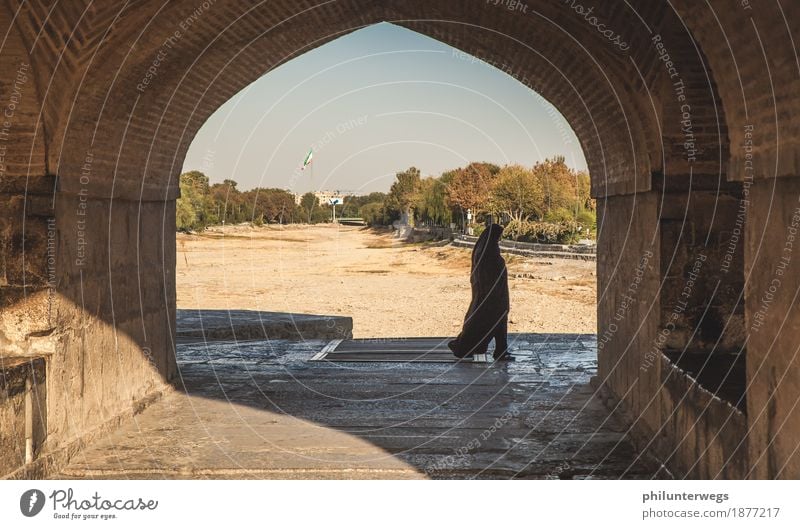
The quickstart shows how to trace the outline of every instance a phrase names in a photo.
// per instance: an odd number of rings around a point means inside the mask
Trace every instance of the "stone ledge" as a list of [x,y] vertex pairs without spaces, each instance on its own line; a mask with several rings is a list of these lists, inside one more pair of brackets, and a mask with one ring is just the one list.
[[139,414],[152,404],[162,398],[165,393],[172,390],[169,386],[165,386],[164,391],[156,391],[135,402],[129,409],[113,417],[87,433],[71,440],[53,451],[43,454],[31,463],[23,466],[0,478],[4,480],[47,479],[65,467],[75,455],[88,445],[118,429],[126,420]]
[[46,434],[46,419],[44,411],[47,407],[46,402],[46,360],[40,356],[0,356],[0,474],[5,474],[36,458],[45,440]]
[[351,317],[240,310],[177,309],[177,338],[179,342],[200,341],[204,340],[217,341],[223,340],[286,339],[291,340],[344,339],[352,337],[353,322]]
[[620,415],[626,424],[633,425],[627,433],[632,443],[639,451],[646,445],[647,449],[641,457],[658,468],[658,473],[652,478],[657,479],[676,479],[665,464],[663,454],[668,453],[667,447],[663,445],[663,439],[657,438],[653,432],[648,429],[644,421],[637,421],[625,401],[618,399],[609,386],[602,381],[599,375],[595,375],[590,380],[590,385],[595,391],[596,396],[608,410]]
[[[501,252],[531,257],[571,259],[591,261],[596,261],[596,255],[591,248],[584,249],[577,246],[569,247],[566,245],[551,245],[554,247],[549,250],[524,248],[518,246],[525,243],[515,243],[517,246],[507,244],[504,240],[500,244]],[[456,247],[469,248],[473,248],[476,243],[467,239],[455,239],[451,244]],[[540,247],[548,245],[535,244],[530,245]],[[562,249],[566,247],[571,249],[567,250]]]

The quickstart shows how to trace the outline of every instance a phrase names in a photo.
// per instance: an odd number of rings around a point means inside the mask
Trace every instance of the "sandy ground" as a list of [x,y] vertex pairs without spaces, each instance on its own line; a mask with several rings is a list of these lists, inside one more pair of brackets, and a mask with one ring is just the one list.
[[[446,336],[457,334],[470,300],[469,268],[471,252],[467,249],[400,243],[387,234],[378,234],[362,228],[325,225],[293,225],[255,228],[239,226],[212,229],[197,235],[177,234],[177,303],[179,308],[242,309],[353,316],[355,337]],[[595,301],[596,297],[595,263],[554,259],[534,259],[505,255],[509,270],[511,301],[509,332],[567,332],[594,333],[596,329]]]

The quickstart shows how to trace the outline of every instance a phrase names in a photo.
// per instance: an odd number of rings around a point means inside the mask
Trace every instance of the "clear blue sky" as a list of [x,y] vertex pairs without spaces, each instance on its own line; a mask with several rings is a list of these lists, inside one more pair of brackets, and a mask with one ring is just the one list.
[[[394,25],[383,23],[354,32],[294,59],[257,80],[219,108],[203,126],[190,147],[183,170],[203,170],[214,183],[231,177],[242,191],[256,186],[284,188],[297,193],[318,190],[337,190],[362,193],[388,190],[397,172],[414,165],[427,177],[475,161],[532,165],[539,160],[562,153],[571,167],[586,169],[581,147],[566,121],[549,103],[508,75],[438,41]],[[296,171],[310,147],[315,144],[313,170]]]

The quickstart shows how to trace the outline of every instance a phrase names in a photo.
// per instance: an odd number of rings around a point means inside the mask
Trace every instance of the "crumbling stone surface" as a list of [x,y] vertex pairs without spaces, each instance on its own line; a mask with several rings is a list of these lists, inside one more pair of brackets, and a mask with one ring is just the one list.
[[[562,112],[584,147],[602,223],[598,252],[598,349],[600,382],[631,409],[635,430],[660,435],[668,453],[700,458],[691,476],[713,476],[722,457],[711,440],[728,427],[698,412],[699,443],[708,443],[709,450],[684,449],[684,436],[672,418],[693,413],[696,396],[674,400],[666,392],[659,338],[700,248],[697,243],[710,228],[708,260],[716,271],[690,296],[693,310],[680,314],[665,347],[709,352],[718,341],[728,354],[745,342],[747,462],[729,477],[800,477],[798,409],[800,366],[794,356],[800,325],[800,311],[795,310],[795,256],[779,289],[773,286],[794,222],[800,172],[799,80],[790,42],[800,39],[800,5],[769,4],[754,9],[735,0],[715,2],[637,0],[596,6],[594,13],[616,35],[611,40],[566,2],[547,0],[512,9],[481,0],[355,0],[315,6],[307,1],[245,2],[94,3],[88,10],[82,2],[11,1],[0,10],[0,23],[6,36],[0,54],[0,107],[5,118],[0,124],[0,343],[2,354],[46,356],[48,377],[47,435],[42,452],[58,451],[129,410],[134,403],[174,382],[175,375],[175,203],[182,160],[196,131],[217,108],[255,79],[289,59],[365,25],[389,20],[454,46],[453,60],[478,58],[506,72],[538,92]],[[689,204],[687,227],[674,205]],[[625,292],[641,276],[636,295],[628,302]],[[759,30],[757,47],[744,27]],[[736,224],[745,205],[747,225]],[[732,253],[722,250],[738,237]]]
[[46,436],[46,372],[44,359],[40,357],[36,358],[2,356],[0,360],[0,451],[5,457],[0,460],[0,476],[4,476],[26,464],[28,458],[32,459],[40,453]]
[[179,309],[177,313],[177,340],[184,342],[268,339],[266,340],[288,339],[297,341],[327,339],[331,340],[352,338],[353,322],[351,317],[343,316],[286,313],[246,310],[225,310]]

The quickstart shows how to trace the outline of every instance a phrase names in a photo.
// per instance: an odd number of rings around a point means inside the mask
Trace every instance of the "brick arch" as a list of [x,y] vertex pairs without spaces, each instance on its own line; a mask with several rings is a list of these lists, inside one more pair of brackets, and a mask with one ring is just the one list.
[[[41,102],[40,89],[35,69],[22,34],[13,22],[15,13],[5,5],[0,10],[0,68],[3,74],[0,84],[0,268],[0,310],[25,298],[27,284],[37,285],[47,281],[46,271],[36,264],[39,249],[47,243],[47,228],[45,218],[53,215],[48,206],[53,201],[54,181],[42,176],[48,173],[46,154],[48,135],[40,115]],[[36,323],[10,325],[3,321],[0,325],[0,342],[3,350],[18,351],[22,347],[15,343],[29,331],[36,330]],[[35,313],[36,319],[41,319],[45,314],[38,309]],[[19,313],[9,315],[12,322]]]
[[[691,31],[713,71],[721,105],[725,108],[732,149],[729,160],[729,178],[738,181],[744,179],[746,155],[744,144],[753,142],[753,178],[794,176],[800,173],[800,128],[798,124],[795,95],[800,87],[800,65],[797,48],[800,37],[800,24],[794,7],[775,2],[749,7],[738,1],[726,0],[709,5],[680,0],[673,3],[683,22]],[[746,137],[746,127],[752,127],[752,137]]]
[[[114,26],[98,53],[79,76],[69,120],[57,124],[65,148],[54,150],[50,156],[65,190],[71,189],[90,145],[94,147],[94,173],[115,174],[114,194],[119,196],[158,195],[174,196],[177,174],[191,139],[205,120],[231,96],[275,66],[332,39],[375,22],[390,21],[439,40],[493,64],[539,92],[564,114],[583,146],[594,181],[594,192],[597,196],[648,190],[652,170],[660,168],[659,137],[646,80],[627,55],[616,50],[579,17],[566,17],[556,1],[521,16],[479,1],[467,11],[462,3],[442,2],[380,4],[356,0],[323,4],[314,8],[239,4],[213,5],[193,20],[193,4],[173,3],[163,8],[155,18],[130,17],[138,30]],[[609,15],[624,29],[635,13],[618,11]],[[192,21],[189,30],[181,30],[180,21]],[[110,189],[97,188],[97,196],[110,194]],[[633,43],[642,36],[635,34],[624,37]],[[155,65],[155,74],[148,76],[147,70]]]
[[[229,97],[273,67],[331,39],[376,22],[391,21],[437,39],[500,67],[550,100],[574,128],[587,156],[596,197],[650,189],[650,173],[661,171],[664,159],[680,159],[679,153],[669,152],[679,138],[667,137],[674,98],[664,86],[665,76],[649,38],[656,31],[671,40],[673,58],[692,75],[690,93],[706,82],[710,89],[698,104],[712,103],[715,113],[698,126],[705,132],[704,142],[727,154],[727,132],[714,72],[722,71],[729,77],[734,68],[716,55],[707,64],[685,27],[702,36],[709,34],[708,14],[695,18],[696,8],[682,7],[691,14],[679,20],[665,4],[640,1],[595,12],[630,45],[626,52],[616,49],[582,18],[556,0],[510,11],[486,2],[390,2],[378,4],[362,0],[310,4],[182,3],[145,2],[121,8],[114,2],[77,4],[68,9],[53,9],[46,1],[11,4],[18,14],[13,20],[37,64],[36,81],[44,87],[41,126],[52,134],[47,143],[48,172],[58,173],[66,191],[71,189],[92,144],[96,173],[115,173],[115,193],[121,196],[138,191],[159,195],[174,177],[193,135],[208,116]],[[146,74],[162,51],[167,55],[150,80]],[[726,82],[726,101],[736,102]],[[152,82],[143,90],[136,90],[143,80]],[[110,191],[96,187],[98,197]],[[715,164],[721,171],[727,160]],[[142,165],[142,148],[148,154]]]
[[[148,0],[126,3],[103,0],[64,2],[11,0],[0,12],[11,39],[0,53],[5,72],[20,49],[29,55],[35,107],[18,114],[14,174],[44,183],[34,190],[0,183],[0,204],[33,204],[39,209],[3,209],[0,337],[20,348],[51,350],[49,391],[57,401],[48,423],[48,450],[57,449],[176,376],[173,350],[175,303],[174,201],[178,191],[176,179],[189,143],[206,118],[235,93],[276,66],[330,40],[370,24],[387,21],[424,34],[500,67],[538,92],[560,110],[575,131],[587,156],[604,228],[599,245],[598,281],[606,295],[597,303],[600,331],[613,321],[618,330],[598,349],[600,382],[635,415],[634,427],[670,455],[666,465],[694,477],[743,477],[753,469],[759,477],[800,476],[800,451],[796,450],[797,428],[781,435],[775,424],[798,425],[797,388],[776,385],[782,372],[795,381],[800,375],[792,356],[800,323],[790,295],[800,286],[798,268],[784,278],[786,286],[774,302],[790,321],[748,339],[748,417],[702,392],[667,357],[649,353],[698,250],[714,253],[709,259],[723,259],[734,227],[743,234],[730,253],[730,267],[705,279],[728,297],[707,306],[718,322],[733,320],[734,332],[719,337],[733,348],[743,341],[745,322],[758,316],[760,296],[769,286],[799,194],[798,61],[790,43],[800,40],[800,7],[777,2],[750,12],[736,0],[708,3],[641,0],[596,4],[594,13],[630,47],[622,52],[564,0],[523,3],[445,0],[210,2],[208,12],[201,2]],[[59,228],[58,304],[46,297],[45,247],[35,241],[24,259],[13,243],[21,217],[28,231],[45,229],[46,216],[56,216]],[[91,253],[83,272],[73,265],[80,252],[74,229],[85,196],[97,228],[89,231]],[[746,226],[736,226],[748,153],[743,148],[752,125],[755,183],[751,186]],[[638,316],[618,325],[614,319],[640,266],[645,268],[633,310]],[[715,339],[715,332],[702,332],[680,344],[702,349]],[[684,87],[679,92],[661,51],[665,49]],[[30,324],[18,335],[9,335],[13,320]],[[748,297],[742,310],[729,297],[744,291]],[[46,200],[55,184],[58,191],[55,211]],[[755,420],[766,404],[773,421]],[[69,393],[77,379],[82,381],[80,397]],[[776,235],[770,244],[760,245],[765,233]],[[692,407],[710,401],[711,412]],[[83,373],[102,373],[97,381]],[[685,143],[698,147],[690,156]]]
[[4,73],[0,86],[0,148],[3,152],[2,179],[0,186],[9,187],[13,181],[26,179],[30,176],[35,177],[47,172],[45,155],[48,137],[46,127],[40,115],[41,103],[41,90],[24,35],[13,21],[18,14],[4,6],[0,11],[0,67]]

